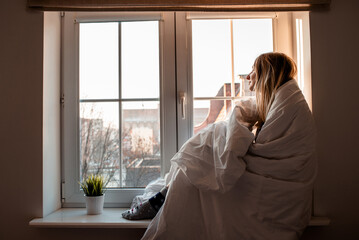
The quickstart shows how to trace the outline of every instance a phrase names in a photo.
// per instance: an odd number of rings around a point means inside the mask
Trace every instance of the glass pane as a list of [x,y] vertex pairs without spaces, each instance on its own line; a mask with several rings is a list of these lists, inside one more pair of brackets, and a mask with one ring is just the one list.
[[109,182],[108,187],[118,187],[119,185],[119,149],[119,132],[118,103],[80,103],[80,172],[81,180],[84,180],[88,175],[95,174],[102,174]]
[[264,53],[273,51],[272,19],[238,19],[233,21],[233,35],[234,67],[235,75],[237,76],[240,74],[247,74],[251,72],[254,61],[258,55]]
[[122,165],[123,163],[122,175],[123,187],[145,187],[150,182],[160,177],[161,169],[160,138],[160,120],[159,101],[149,102],[126,102],[122,104]]
[[[209,124],[226,118],[231,109],[231,100],[211,100],[205,101],[198,98],[227,97],[233,97],[252,96],[253,92],[249,91],[248,82],[245,77],[251,70],[255,59],[259,54],[273,51],[272,19],[247,19],[225,20],[192,20],[192,27],[193,86],[194,108],[194,134]],[[234,84],[232,87],[232,76],[234,79]],[[233,56],[233,69],[232,66],[232,54]],[[231,30],[231,20],[233,27]],[[233,50],[231,45],[233,40]]]
[[141,22],[127,22],[121,23],[121,49],[122,57],[121,55],[122,87],[122,98],[159,98],[159,28],[157,21],[143,21]]
[[118,35],[118,23],[80,23],[79,36],[79,66],[80,94],[80,99],[109,99],[118,98],[119,55],[118,44],[119,46]]
[[227,119],[228,115],[231,111],[232,107],[232,101],[230,100],[195,100],[193,104],[193,108],[194,114],[193,112],[194,126],[194,134],[208,126],[210,124],[221,121]]
[[222,87],[224,83],[230,83],[232,79],[231,62],[231,41],[230,20],[192,20],[192,47],[193,69],[193,97],[213,97],[218,95],[218,91]]

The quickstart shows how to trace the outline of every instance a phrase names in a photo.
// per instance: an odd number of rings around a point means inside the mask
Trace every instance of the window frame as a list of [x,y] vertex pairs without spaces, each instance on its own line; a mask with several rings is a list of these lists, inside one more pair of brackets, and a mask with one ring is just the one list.
[[[62,67],[61,89],[62,103],[62,178],[62,207],[84,207],[84,201],[83,194],[78,182],[80,170],[79,122],[80,118],[79,107],[80,100],[79,95],[79,23],[86,22],[108,22],[119,21],[123,22],[134,21],[150,21],[155,20],[159,21],[159,27],[160,89],[160,95],[161,157],[161,176],[168,172],[170,165],[169,161],[175,153],[177,149],[176,137],[176,123],[175,98],[171,97],[175,95],[175,75],[174,28],[172,27],[174,20],[174,13],[147,12],[141,13],[142,12],[129,13],[125,12],[119,13],[66,12],[63,16],[62,21],[62,59],[61,63]],[[143,193],[144,188],[126,188],[122,189],[108,189],[106,192],[105,207],[127,207],[135,196]]]

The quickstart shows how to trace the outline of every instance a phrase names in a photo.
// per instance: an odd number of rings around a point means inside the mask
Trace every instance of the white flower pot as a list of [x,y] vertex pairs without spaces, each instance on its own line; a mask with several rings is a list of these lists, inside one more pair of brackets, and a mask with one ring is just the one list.
[[86,204],[87,212],[88,215],[94,215],[101,214],[103,210],[104,202],[104,195],[100,196],[85,196],[86,200]]

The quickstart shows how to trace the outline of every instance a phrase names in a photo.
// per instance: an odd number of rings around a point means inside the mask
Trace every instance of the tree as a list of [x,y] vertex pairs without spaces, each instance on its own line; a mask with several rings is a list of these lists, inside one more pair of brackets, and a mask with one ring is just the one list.
[[[80,131],[80,143],[81,149],[80,154],[81,168],[81,180],[85,179],[92,174],[100,174],[106,177],[108,183],[113,180],[115,173],[119,168],[119,134],[117,129],[113,128],[111,124],[105,127],[102,118],[98,117],[99,118],[81,118]],[[90,114],[93,116],[95,112],[93,105],[90,110]]]
[[[108,183],[113,187],[145,187],[150,181],[154,180],[160,176],[161,161],[160,154],[160,146],[159,141],[151,134],[145,137],[142,131],[134,131],[139,129],[132,125],[128,126],[121,131],[122,147],[120,146],[119,133],[119,129],[113,128],[111,124],[105,125],[100,113],[96,111],[93,105],[89,109],[82,108],[82,116],[88,116],[87,118],[83,117],[80,120],[80,143],[81,149],[80,154],[81,168],[81,179],[85,179],[92,174],[101,174],[106,177]],[[122,186],[118,185],[119,176],[124,181]],[[155,130],[150,127],[145,129],[153,133]],[[83,113],[88,110],[87,114]],[[120,163],[122,157],[122,165]]]

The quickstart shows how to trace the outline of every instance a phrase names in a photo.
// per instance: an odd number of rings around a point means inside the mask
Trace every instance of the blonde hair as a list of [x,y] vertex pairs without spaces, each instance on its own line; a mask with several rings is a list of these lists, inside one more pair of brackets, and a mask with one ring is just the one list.
[[297,72],[297,68],[295,62],[291,58],[286,55],[282,53],[266,53],[261,55],[255,60],[254,67],[254,71],[256,75],[256,81],[255,88],[256,94],[257,108],[260,120],[257,124],[262,125],[265,120],[274,98],[276,92],[279,87],[296,76]]

